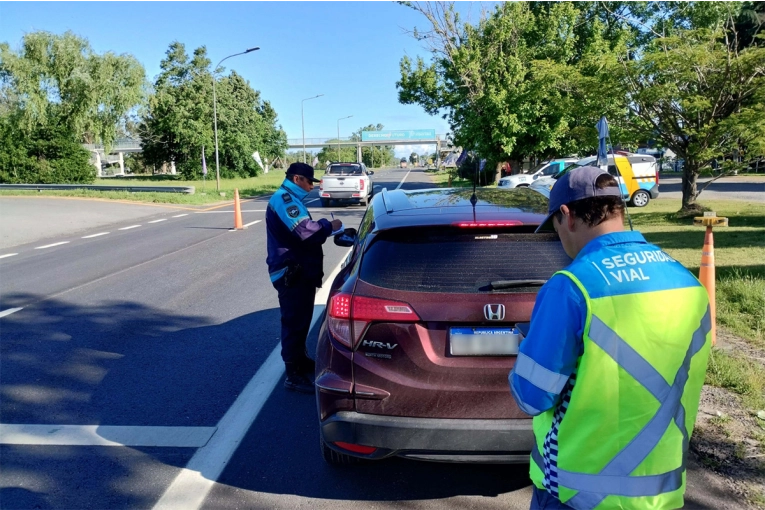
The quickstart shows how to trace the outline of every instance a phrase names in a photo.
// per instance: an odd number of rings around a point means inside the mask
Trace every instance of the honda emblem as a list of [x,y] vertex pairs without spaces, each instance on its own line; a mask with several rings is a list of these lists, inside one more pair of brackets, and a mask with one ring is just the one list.
[[486,304],[484,307],[484,315],[487,320],[502,321],[505,317],[505,306],[502,304]]

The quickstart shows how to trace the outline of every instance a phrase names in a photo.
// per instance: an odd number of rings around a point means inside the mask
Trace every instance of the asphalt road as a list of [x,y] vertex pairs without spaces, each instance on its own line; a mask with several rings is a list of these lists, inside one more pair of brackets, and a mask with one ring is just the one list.
[[[131,218],[114,223],[56,225],[55,214],[23,243],[1,249],[0,271],[0,508],[324,508],[503,509],[528,508],[531,493],[526,466],[479,466],[434,464],[394,459],[351,469],[327,467],[320,456],[315,399],[283,390],[283,366],[278,358],[279,318],[277,297],[267,277],[264,216],[267,197],[242,203],[245,231],[232,231],[232,206],[208,210],[136,209]],[[428,176],[420,170],[392,169],[374,174],[376,187],[430,188]],[[690,471],[689,508],[725,508],[727,495],[710,493],[700,471]],[[348,226],[357,226],[364,211],[359,205],[320,209],[315,190],[307,200],[315,219],[332,212]],[[348,251],[328,243],[324,251],[327,279]],[[326,298],[326,289],[317,299],[316,319]],[[309,349],[315,347],[317,326],[309,337]],[[8,201],[3,198],[0,207],[7,211]]]
[[[765,176],[731,176],[718,179],[710,184],[711,178],[699,178],[696,186],[701,189],[709,184],[698,197],[698,201],[702,203],[706,200],[733,200],[765,202]],[[660,199],[682,199],[682,179],[680,175],[676,176],[660,177]]]

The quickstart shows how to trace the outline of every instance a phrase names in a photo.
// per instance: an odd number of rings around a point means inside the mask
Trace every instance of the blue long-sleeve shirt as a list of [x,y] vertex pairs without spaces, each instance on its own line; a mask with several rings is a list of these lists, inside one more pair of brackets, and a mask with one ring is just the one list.
[[298,264],[302,267],[301,279],[318,287],[321,286],[323,275],[323,256],[322,245],[332,233],[332,224],[325,218],[313,221],[307,207],[301,202],[309,193],[292,182],[285,179],[281,186],[274,194],[269,201],[265,217],[267,230],[267,262],[271,281],[275,282],[282,278],[290,264]]
[[[582,337],[586,316],[586,302],[580,290],[568,277],[561,275],[554,275],[539,291],[532,314],[530,328],[527,336],[521,343],[515,366],[509,377],[512,393],[521,410],[530,415],[534,416],[554,407],[566,382],[575,369],[577,361],[583,352],[583,342]],[[532,379],[546,387],[540,388],[528,380]]]

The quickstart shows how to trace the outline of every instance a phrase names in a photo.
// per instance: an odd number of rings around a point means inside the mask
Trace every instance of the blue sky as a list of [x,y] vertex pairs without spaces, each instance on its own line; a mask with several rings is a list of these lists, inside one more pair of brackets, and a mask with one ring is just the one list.
[[[434,129],[441,134],[448,132],[448,124],[443,118],[426,115],[418,105],[399,105],[395,83],[400,78],[399,63],[403,55],[428,57],[422,45],[404,33],[404,29],[427,28],[426,20],[414,10],[391,2],[3,2],[0,6],[0,39],[17,49],[25,33],[43,29],[57,34],[69,30],[87,38],[95,51],[133,54],[143,65],[151,82],[159,72],[159,64],[171,42],[177,40],[184,43],[189,54],[197,47],[205,45],[213,63],[252,46],[260,46],[260,51],[228,59],[224,64],[227,70],[234,69],[248,80],[276,110],[281,124],[290,138],[301,138],[301,100],[319,94],[325,96],[304,103],[306,138],[337,136],[337,118],[353,115],[350,119],[340,121],[341,137],[367,124],[381,123],[388,129]],[[478,20],[481,3],[462,3],[458,9]],[[396,153],[425,152],[427,148],[399,147]]]

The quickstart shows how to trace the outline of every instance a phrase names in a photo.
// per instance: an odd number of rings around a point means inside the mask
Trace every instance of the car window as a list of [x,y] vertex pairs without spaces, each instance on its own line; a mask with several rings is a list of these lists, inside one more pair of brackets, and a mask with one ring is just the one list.
[[327,173],[329,175],[340,175],[347,176],[358,175],[358,176],[363,175],[361,167],[357,165],[331,165]]
[[[468,232],[453,227],[439,230],[412,228],[380,233],[367,250],[362,261],[360,277],[363,281],[383,288],[406,291],[433,292],[486,293],[490,282],[500,280],[535,279],[549,279],[556,271],[570,263],[570,258],[566,255],[556,234],[534,234],[494,233],[490,230],[478,232],[474,230]],[[529,292],[528,286],[503,290],[503,292]]]
[[612,164],[608,165],[608,173],[614,176],[619,176],[619,173],[617,168],[616,165]]
[[561,166],[557,163],[552,163],[543,169],[542,174],[543,175],[547,176],[551,176],[555,174],[559,171],[560,167]]

